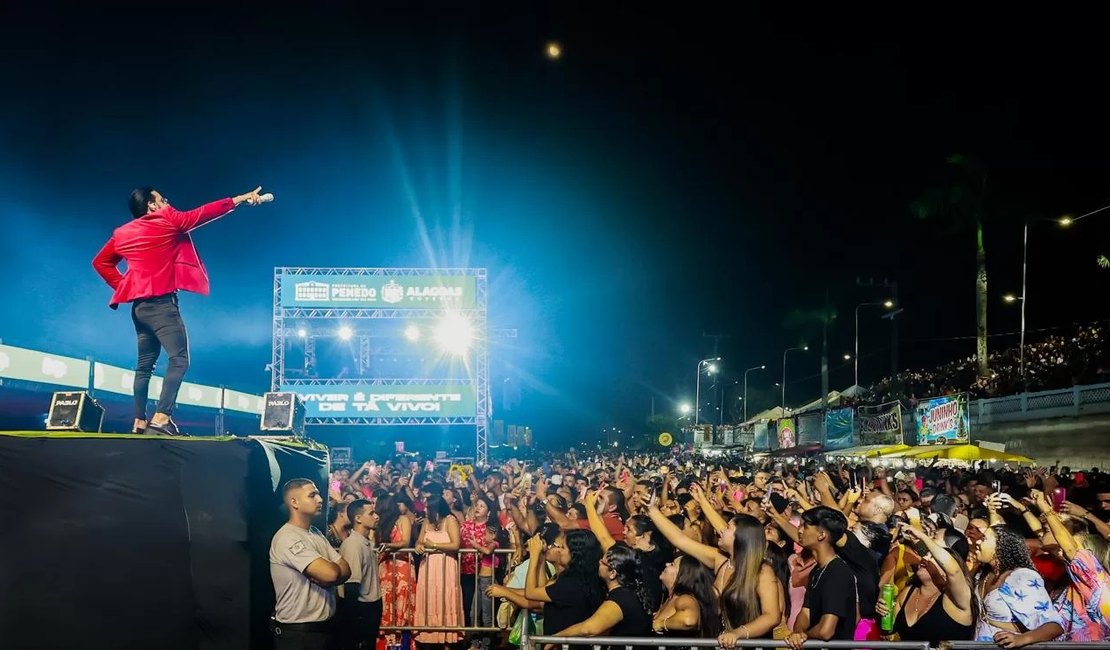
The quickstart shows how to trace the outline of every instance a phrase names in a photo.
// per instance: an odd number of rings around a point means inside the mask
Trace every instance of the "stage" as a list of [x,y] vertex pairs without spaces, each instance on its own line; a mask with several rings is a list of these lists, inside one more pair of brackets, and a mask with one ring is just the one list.
[[274,601],[267,560],[270,537],[287,520],[281,509],[280,487],[289,478],[310,478],[326,491],[327,450],[314,443],[271,437],[181,437],[28,431],[0,432],[0,494],[4,495],[0,582],[0,644],[5,648],[270,648],[267,623]]

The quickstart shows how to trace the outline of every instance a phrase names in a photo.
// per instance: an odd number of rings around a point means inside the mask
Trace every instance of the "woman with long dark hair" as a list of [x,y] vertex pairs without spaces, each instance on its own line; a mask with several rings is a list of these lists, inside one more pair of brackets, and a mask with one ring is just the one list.
[[1017,648],[1033,643],[1052,640],[1063,633],[1062,618],[1052,603],[1041,577],[1034,569],[1024,538],[1013,530],[995,522],[1000,520],[994,502],[988,498],[992,524],[973,548],[972,555],[978,566],[976,573],[976,590],[982,609],[975,635],[975,641],[993,642],[1004,648]]
[[721,611],[726,630],[721,639],[770,638],[774,630],[782,625],[785,630],[785,588],[767,559],[767,543],[763,525],[751,515],[737,515],[726,523],[715,511],[704,510],[708,519],[720,533],[717,548],[694,542],[656,508],[649,508],[649,516],[660,531],[677,549],[714,571],[714,587],[720,595]]
[[[524,596],[529,600],[544,603],[544,632],[561,630],[586,620],[602,602],[605,596],[605,586],[598,574],[598,564],[601,557],[601,548],[595,536],[590,531],[573,530],[565,532],[555,543],[548,546],[539,534],[528,540],[529,568]],[[565,568],[552,580],[548,579],[545,569],[547,561]]]
[[782,595],[782,606],[785,615],[788,619],[792,609],[792,596],[788,587],[791,583],[791,570],[789,560],[793,549],[788,550],[785,546],[770,542],[767,546],[766,562],[770,565],[776,577],[784,587]]
[[668,595],[652,621],[652,630],[659,634],[674,636],[695,636],[701,638],[715,638],[721,633],[721,618],[718,610],[717,597],[712,585],[713,577],[709,569],[692,558],[681,556],[666,564],[660,577]]
[[760,638],[771,636],[775,628],[785,624],[785,588],[775,573],[767,554],[767,544],[763,524],[750,515],[738,515],[731,520],[722,537],[722,544],[728,545],[731,555],[730,563],[731,575],[720,592],[721,611],[727,635],[733,632],[737,639]]
[[579,623],[555,632],[555,636],[646,636],[651,632],[652,625],[650,596],[645,588],[637,553],[621,542],[609,548],[597,565],[597,574],[604,582],[608,592],[605,600],[590,617]]
[[[415,575],[408,553],[396,553],[400,549],[408,547],[412,529],[409,518],[403,515],[401,505],[395,498],[387,496],[378,500],[375,510],[378,516],[376,539],[382,541],[385,548],[379,557],[379,577],[382,589],[382,603],[383,609],[382,626],[398,627],[412,625],[416,602]],[[377,642],[377,649],[382,650],[399,645],[400,640],[398,632],[383,632]]]
[[[463,606],[457,552],[461,545],[460,524],[450,512],[449,506],[440,494],[431,494],[426,503],[426,518],[418,537],[416,552],[423,555],[417,580],[415,626],[463,626]],[[415,637],[417,642],[433,644],[450,644],[458,642],[462,635],[455,632],[418,632]]]

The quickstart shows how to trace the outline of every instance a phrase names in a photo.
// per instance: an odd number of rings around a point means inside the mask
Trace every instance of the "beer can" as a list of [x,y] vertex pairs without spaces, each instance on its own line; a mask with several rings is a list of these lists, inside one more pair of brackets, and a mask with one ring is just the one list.
[[892,584],[887,583],[881,586],[881,598],[885,605],[886,609],[886,613],[882,618],[880,622],[880,628],[882,632],[889,633],[893,632],[895,615],[894,608],[894,602],[896,594],[896,587]]

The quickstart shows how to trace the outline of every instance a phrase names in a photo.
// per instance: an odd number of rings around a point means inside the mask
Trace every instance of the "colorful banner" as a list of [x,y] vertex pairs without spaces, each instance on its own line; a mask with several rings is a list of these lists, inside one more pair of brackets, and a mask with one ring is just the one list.
[[933,444],[964,443],[968,441],[970,425],[966,393],[924,400],[915,407],[914,416],[917,432],[917,445]]
[[826,431],[824,446],[825,451],[843,449],[853,446],[854,411],[851,407],[826,411],[825,425]]
[[380,385],[358,384],[329,386],[319,385],[283,385],[280,390],[297,392],[304,402],[307,418],[384,418],[400,420],[408,418],[447,418],[476,417],[477,407],[475,386],[466,384],[411,385]]
[[49,354],[7,345],[0,345],[0,378],[18,380],[85,389],[88,385],[90,363],[86,360]]
[[784,418],[777,421],[777,432],[778,448],[783,449],[797,446],[796,424],[794,418]]
[[860,438],[858,443],[862,445],[883,444],[897,444],[903,442],[903,423],[901,404],[897,402],[893,402],[875,407],[860,407],[857,417],[859,424]]
[[474,309],[477,305],[477,277],[458,275],[351,275],[327,272],[323,268],[320,273],[298,274],[279,272],[281,285],[280,304],[281,308],[406,309]]

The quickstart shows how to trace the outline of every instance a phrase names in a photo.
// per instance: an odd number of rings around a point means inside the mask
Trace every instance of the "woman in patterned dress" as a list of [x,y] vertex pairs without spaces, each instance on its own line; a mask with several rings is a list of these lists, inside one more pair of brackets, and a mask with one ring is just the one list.
[[1004,648],[1019,648],[1033,643],[1052,640],[1063,634],[1062,618],[1052,603],[1041,576],[1035,571],[1024,538],[1013,530],[997,523],[1002,520],[997,514],[998,505],[994,499],[987,499],[987,504],[991,514],[992,525],[975,545],[972,554],[979,566],[976,578],[976,595],[980,602],[980,615],[975,636],[976,641],[994,643]]
[[[382,497],[375,508],[379,518],[377,539],[384,540],[385,552],[381,553],[379,564],[379,575],[382,591],[383,614],[380,626],[412,626],[416,603],[415,572],[408,553],[389,553],[407,547],[411,538],[412,526],[408,517],[403,516],[400,505],[391,497]],[[400,646],[401,631],[382,631],[377,641],[377,650]]]

